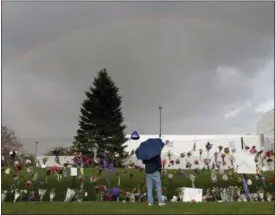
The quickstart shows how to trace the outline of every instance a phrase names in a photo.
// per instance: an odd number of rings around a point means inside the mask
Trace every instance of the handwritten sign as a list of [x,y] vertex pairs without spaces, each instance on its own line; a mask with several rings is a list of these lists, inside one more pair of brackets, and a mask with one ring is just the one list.
[[237,173],[242,174],[255,174],[256,170],[256,166],[254,160],[254,156],[252,155],[247,155],[245,156],[241,155],[237,155],[235,163],[237,167]]
[[183,202],[191,202],[193,201],[198,202],[202,202],[202,196],[203,190],[201,189],[194,188],[190,188],[184,187],[183,190],[183,199],[182,197]]

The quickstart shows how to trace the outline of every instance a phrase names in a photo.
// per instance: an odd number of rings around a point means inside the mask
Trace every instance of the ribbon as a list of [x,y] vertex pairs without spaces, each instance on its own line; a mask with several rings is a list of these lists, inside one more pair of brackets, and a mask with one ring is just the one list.
[[248,201],[249,197],[250,199],[249,195],[249,191],[246,179],[244,178],[242,178],[243,187],[244,189],[244,193]]
[[109,173],[107,170],[107,162],[104,158],[103,164],[104,162],[104,171],[106,176],[106,180],[108,184],[108,187],[110,187]]
[[113,162],[109,164],[109,168],[110,172],[114,172],[114,166]]
[[[112,171],[114,169],[113,164],[112,162],[109,166],[107,159],[107,153],[104,153],[104,162],[103,160],[104,171],[106,176],[106,180],[109,186],[108,186],[110,189],[111,185],[109,177],[109,172]],[[109,171],[108,170],[109,168]]]

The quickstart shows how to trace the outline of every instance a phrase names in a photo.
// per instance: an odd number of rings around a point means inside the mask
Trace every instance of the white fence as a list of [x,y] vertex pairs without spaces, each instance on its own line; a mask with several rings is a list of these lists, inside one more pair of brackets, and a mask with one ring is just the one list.
[[[241,138],[243,136],[244,147],[247,146],[251,149],[254,145],[257,150],[261,150],[260,136],[256,135],[248,135],[244,136],[236,135],[225,136],[217,135],[202,135],[196,136],[184,135],[180,136],[172,135],[166,135],[161,137],[164,142],[167,140],[171,143],[163,149],[162,155],[162,159],[168,161],[164,168],[171,169],[176,168],[187,169],[186,164],[189,163],[193,165],[189,169],[200,169],[205,167],[205,159],[210,159],[210,167],[217,162],[223,163],[221,155],[223,154],[224,148],[229,147],[230,152],[224,159],[225,165],[220,165],[225,169],[234,167],[239,173],[255,173],[256,171],[255,155],[251,154],[250,150],[242,149]],[[141,142],[149,138],[159,137],[156,135],[144,135],[138,140],[129,140],[126,143],[128,152],[136,149]],[[60,165],[55,162],[54,156],[48,156],[48,160],[45,164],[46,167],[54,166],[62,166],[66,161],[71,162],[74,156],[61,156],[59,157],[61,165]],[[266,162],[261,159],[257,164],[264,170],[273,170],[274,165],[268,166]],[[132,161],[137,165],[143,166],[142,162],[136,159],[135,154],[126,162]],[[208,141],[212,144],[212,148],[208,153],[205,146]],[[38,156],[39,164],[43,164],[43,158],[46,156]],[[169,164],[170,160],[174,160],[175,164],[173,165]],[[186,153],[185,157],[180,157],[180,153]],[[223,146],[222,152],[219,152],[219,146]],[[218,151],[218,155],[215,159],[214,153]],[[193,154],[188,157],[187,154],[189,151]],[[200,149],[204,150],[200,156]],[[175,161],[179,161],[178,165]],[[198,160],[198,164],[194,163]],[[167,155],[170,154],[170,157]],[[262,168],[267,167],[269,168]]]

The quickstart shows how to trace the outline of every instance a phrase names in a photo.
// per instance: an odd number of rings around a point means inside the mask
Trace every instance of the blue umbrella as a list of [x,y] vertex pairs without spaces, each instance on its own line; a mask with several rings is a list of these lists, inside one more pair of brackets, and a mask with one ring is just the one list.
[[149,139],[141,143],[140,145],[135,152],[137,159],[142,160],[148,160],[156,156],[161,154],[162,148],[163,150],[164,145],[163,141],[159,138],[149,138]]

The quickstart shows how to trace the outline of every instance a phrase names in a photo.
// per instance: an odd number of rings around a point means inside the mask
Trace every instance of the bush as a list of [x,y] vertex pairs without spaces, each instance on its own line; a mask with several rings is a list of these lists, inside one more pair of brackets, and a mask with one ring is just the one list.
[[[70,169],[68,168],[63,170],[68,172],[68,176],[64,177],[59,181],[57,179],[57,175],[54,174],[47,176],[47,169],[37,169],[38,177],[28,189],[26,188],[25,184],[27,180],[32,180],[34,173],[30,173],[24,170],[19,171],[20,178],[19,183],[16,187],[18,189],[26,189],[29,191],[33,190],[38,192],[38,189],[56,189],[56,194],[55,201],[64,201],[67,188],[75,187],[76,189],[80,189],[80,181],[77,176],[74,183],[73,179],[70,175]],[[144,171],[133,169],[115,169],[115,171],[109,173],[110,177],[111,187],[118,187],[118,176],[120,176],[120,184],[119,188],[125,191],[130,191],[133,189],[138,187],[146,192]],[[212,189],[214,186],[223,187],[235,186],[242,187],[242,186],[238,181],[238,174],[227,181],[222,180],[222,176],[218,174],[218,183],[213,184],[211,180],[210,171],[202,171],[198,176],[192,171],[185,171],[196,175],[196,179],[195,184],[197,188],[203,188],[204,192],[208,189]],[[168,172],[174,174],[174,176],[171,180],[166,176],[162,176],[162,184],[164,193],[170,199],[175,193],[178,187],[191,187],[191,181],[187,179],[177,170],[172,170]],[[85,178],[84,189],[89,194],[85,200],[92,201],[96,199],[95,186],[98,185],[107,185],[107,183],[104,171],[100,175],[97,182],[90,182],[90,177],[98,175],[98,169],[85,168],[84,171]],[[2,190],[10,190],[12,185],[15,184],[12,174],[8,175],[2,172]],[[255,192],[257,189],[256,184],[253,180],[254,176],[248,174],[248,178],[252,179],[253,183],[250,187],[250,192]],[[13,195],[9,192],[5,201],[13,201]],[[45,201],[49,201],[49,193],[47,193],[43,200]],[[265,173],[267,177],[274,174],[273,172]],[[42,184],[43,180],[46,180],[46,184]],[[27,200],[27,196],[21,200]]]

